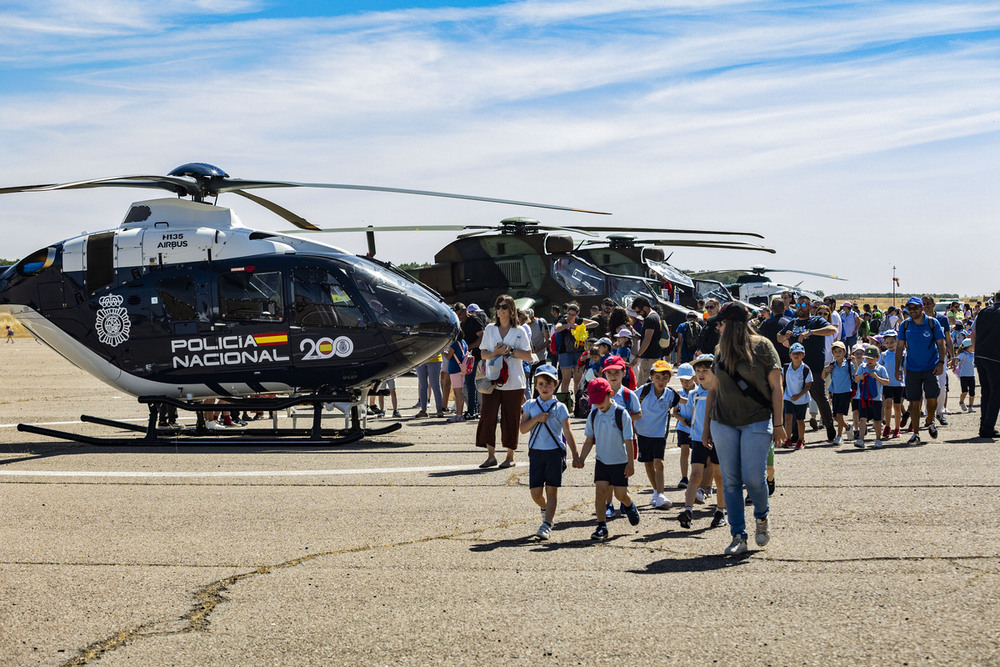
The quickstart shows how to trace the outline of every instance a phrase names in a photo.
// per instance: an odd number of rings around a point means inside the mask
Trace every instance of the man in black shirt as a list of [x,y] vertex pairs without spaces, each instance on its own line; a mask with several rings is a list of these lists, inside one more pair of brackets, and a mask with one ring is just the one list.
[[973,324],[971,337],[975,358],[975,365],[978,372],[981,391],[979,437],[992,439],[1000,436],[996,429],[996,424],[1000,410],[1000,305],[1000,293],[996,294],[992,305],[980,311]]
[[662,357],[662,353],[659,342],[661,329],[663,325],[658,313],[652,309],[650,302],[646,297],[639,295],[633,300],[631,305],[633,310],[643,319],[642,338],[636,355],[639,363],[637,377],[638,384],[643,384],[649,380],[649,373],[653,364]]
[[[810,308],[808,304],[800,304],[796,312],[797,317],[786,324],[776,337],[779,344],[800,342],[805,347],[804,363],[812,370],[814,378],[820,378],[825,364],[825,337],[837,333],[837,327],[821,317],[810,315]],[[826,428],[828,440],[832,441],[836,435],[831,407],[826,395],[825,385],[824,381],[815,381],[811,384],[810,395],[817,403],[823,423]]]
[[778,353],[781,365],[784,366],[790,363],[789,349],[783,344],[778,342],[778,334],[783,330],[790,320],[784,316],[785,306],[784,301],[779,297],[774,297],[771,302],[771,317],[762,323],[759,328],[759,333],[770,340]]

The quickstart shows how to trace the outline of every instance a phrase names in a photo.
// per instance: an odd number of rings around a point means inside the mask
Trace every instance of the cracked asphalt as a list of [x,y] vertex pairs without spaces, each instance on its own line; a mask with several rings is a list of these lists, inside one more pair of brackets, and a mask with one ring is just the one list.
[[[105,448],[60,442],[18,432],[5,424],[77,421],[81,412],[109,418],[144,418],[145,409],[26,338],[0,348],[0,665],[328,665],[337,660],[369,664],[486,663],[775,664],[1000,664],[1000,496],[997,492],[1000,444],[974,440],[977,415],[954,415],[937,440],[911,449],[893,442],[881,451],[828,446],[818,432],[808,434],[806,450],[777,453],[771,544],[738,559],[723,558],[729,530],[708,527],[711,512],[702,505],[690,530],[680,529],[674,509],[651,509],[648,485],[640,469],[631,488],[641,508],[641,523],[634,528],[622,517],[609,522],[612,540],[592,544],[592,468],[567,471],[551,542],[534,541],[539,515],[528,496],[526,455],[522,448],[515,469],[478,471],[482,453],[473,447],[474,425],[409,419],[416,394],[414,377],[399,380],[404,429],[338,448],[158,447]],[[70,424],[55,427],[109,435],[106,426]],[[678,479],[676,448],[667,453],[668,481]]]

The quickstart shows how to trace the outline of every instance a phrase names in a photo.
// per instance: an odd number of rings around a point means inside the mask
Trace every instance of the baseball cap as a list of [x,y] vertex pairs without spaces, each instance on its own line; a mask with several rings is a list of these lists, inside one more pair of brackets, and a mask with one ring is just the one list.
[[842,341],[836,341],[832,343],[831,348],[838,348],[842,349],[846,351],[846,346],[844,342]]
[[468,305],[466,309],[468,313],[473,313],[481,311],[481,309],[477,304],[473,303],[472,303]]
[[552,364],[542,364],[536,368],[534,375],[535,377],[542,376],[546,376],[558,382],[559,379],[557,370]]
[[898,336],[898,334],[896,330],[892,329],[888,329],[881,334],[881,335],[883,339],[887,337],[892,337],[894,338]]
[[906,303],[907,308],[912,305],[923,307],[923,302],[921,298],[916,296],[912,296],[914,297],[910,297]]
[[851,349],[851,353],[860,352],[864,353],[866,349],[866,346],[862,344],[857,344]]
[[670,363],[666,361],[661,359],[654,362],[650,370],[651,373],[656,372],[666,372],[671,373],[673,369]]
[[588,401],[590,405],[596,405],[604,402],[605,398],[613,392],[609,383],[605,378],[596,378],[587,385],[587,389]]
[[844,301],[841,305],[841,308],[851,308],[853,307],[852,303],[848,301]]
[[689,311],[686,315],[686,319],[695,319],[699,318],[697,313],[693,311]]
[[619,369],[624,370],[626,369],[626,365],[623,359],[618,356],[613,355],[608,357],[603,366],[601,372],[611,369]]
[[697,356],[692,362],[692,367],[701,363],[706,363],[713,364],[715,359],[714,354],[704,353]]
[[790,353],[805,353],[805,347],[800,343],[794,343],[790,348]]
[[617,332],[616,337],[622,337],[631,338],[632,334],[628,329],[623,328]]
[[864,355],[865,357],[874,358],[879,358],[879,350],[874,346],[869,346],[865,348]]
[[680,379],[692,379],[695,374],[693,367],[690,363],[684,363],[677,367],[677,377]]
[[972,346],[972,340],[968,338],[963,340],[960,344],[960,348],[964,349]]
[[612,342],[608,337],[603,337],[598,340],[597,340],[595,344],[599,345],[603,344],[609,346],[607,347],[612,347]]
[[723,321],[735,321],[744,322],[748,321],[748,316],[746,308],[741,304],[735,302],[731,302],[724,305],[721,309],[718,315],[719,319]]

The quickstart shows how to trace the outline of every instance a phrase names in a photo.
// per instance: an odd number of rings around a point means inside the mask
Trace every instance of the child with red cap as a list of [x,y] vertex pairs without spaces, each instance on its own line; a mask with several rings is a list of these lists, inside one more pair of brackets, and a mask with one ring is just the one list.
[[634,435],[631,418],[626,410],[612,401],[612,386],[605,378],[596,378],[587,387],[588,401],[592,408],[586,422],[585,431],[586,440],[580,453],[581,466],[593,448],[596,452],[595,479],[595,509],[598,526],[590,538],[602,541],[608,539],[605,510],[607,498],[612,494],[622,503],[631,525],[638,525],[640,518],[637,508],[628,493],[628,478],[634,474],[634,450],[631,444]]

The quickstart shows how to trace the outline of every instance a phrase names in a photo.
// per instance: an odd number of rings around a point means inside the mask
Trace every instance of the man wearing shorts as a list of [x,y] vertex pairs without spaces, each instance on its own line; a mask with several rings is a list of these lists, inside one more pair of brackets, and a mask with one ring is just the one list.
[[911,318],[901,324],[898,331],[894,375],[898,381],[904,381],[901,365],[905,354],[905,371],[904,394],[910,405],[910,417],[913,433],[907,444],[919,444],[921,397],[925,396],[927,402],[925,426],[932,439],[937,437],[937,429],[934,420],[940,388],[937,377],[943,372],[945,353],[945,335],[939,322],[925,313],[923,302],[920,297],[911,297],[905,305]]

